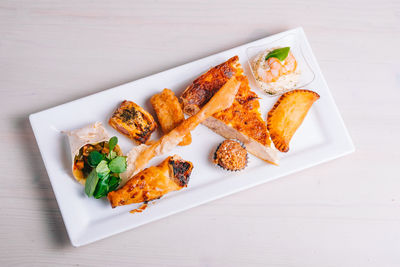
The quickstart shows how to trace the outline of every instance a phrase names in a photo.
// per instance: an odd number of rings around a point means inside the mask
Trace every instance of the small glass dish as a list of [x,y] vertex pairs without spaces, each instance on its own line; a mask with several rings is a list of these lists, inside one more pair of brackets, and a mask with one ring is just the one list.
[[[271,96],[280,95],[291,90],[295,89],[302,88],[310,84],[315,78],[315,74],[310,65],[306,59],[304,55],[301,43],[299,39],[301,37],[294,33],[291,33],[277,40],[266,43],[260,45],[248,47],[246,50],[247,59],[254,81],[258,88],[266,93]],[[282,47],[287,47],[290,46],[290,51],[294,56],[297,62],[297,68],[300,72],[299,79],[297,83],[291,87],[283,88],[276,92],[268,89],[264,89],[260,81],[256,79],[253,63],[256,57],[261,53],[268,49],[272,49]]]

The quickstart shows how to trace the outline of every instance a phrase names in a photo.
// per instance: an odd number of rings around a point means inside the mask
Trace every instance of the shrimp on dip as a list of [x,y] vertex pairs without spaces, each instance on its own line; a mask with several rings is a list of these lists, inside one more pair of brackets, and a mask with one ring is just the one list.
[[258,84],[266,93],[274,95],[287,91],[294,88],[299,83],[300,73],[297,62],[290,49],[290,47],[284,47],[282,48],[278,48],[268,49],[258,54],[254,59],[252,63],[253,74]]

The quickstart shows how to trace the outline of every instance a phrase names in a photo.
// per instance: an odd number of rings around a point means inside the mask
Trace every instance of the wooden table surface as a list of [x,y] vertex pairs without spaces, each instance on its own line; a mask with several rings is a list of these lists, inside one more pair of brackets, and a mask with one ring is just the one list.
[[[86,0],[63,1],[2,1],[0,5],[0,97],[2,101],[0,117],[1,133],[0,146],[2,150],[0,165],[3,172],[0,190],[0,265],[56,266],[61,265],[86,266],[253,266],[400,266],[400,48],[400,2],[396,0],[369,1],[363,0],[317,1],[296,0],[272,1],[93,1]],[[303,26],[356,147],[356,153],[222,199],[80,248],[71,246],[44,166],[28,120],[29,114],[94,93],[297,26]]]

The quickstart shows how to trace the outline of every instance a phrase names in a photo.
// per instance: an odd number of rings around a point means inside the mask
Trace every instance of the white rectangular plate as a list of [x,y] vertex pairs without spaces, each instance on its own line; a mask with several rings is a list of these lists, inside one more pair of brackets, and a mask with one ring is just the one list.
[[[125,231],[170,215],[254,186],[347,154],[354,151],[354,147],[309,45],[302,28],[297,28],[228,50],[151,76],[132,82],[40,112],[30,115],[30,121],[71,241],[72,245],[79,246]],[[213,165],[210,160],[212,152],[223,138],[201,125],[192,132],[193,143],[189,146],[175,148],[171,154],[177,154],[194,163],[194,167],[188,188],[167,195],[157,201],[143,212],[132,214],[128,211],[137,208],[136,204],[119,207],[112,209],[106,199],[98,200],[86,197],[82,186],[72,178],[70,151],[67,138],[61,131],[79,128],[96,121],[103,122],[110,134],[118,136],[123,153],[127,153],[134,145],[130,140],[119,134],[106,123],[120,102],[126,99],[133,101],[152,112],[148,99],[164,88],[171,88],[178,95],[197,77],[211,67],[221,63],[237,54],[249,80],[251,88],[261,97],[261,110],[264,117],[278,97],[269,97],[257,89],[247,64],[246,48],[261,45],[284,37],[289,34],[295,34],[297,41],[301,44],[303,52],[315,74],[315,79],[306,87],[319,93],[321,97],[313,106],[303,123],[291,141],[291,150],[283,156],[279,167],[268,164],[250,155],[249,166],[243,171],[236,173],[227,172]],[[152,159],[151,165],[158,163],[167,156]],[[159,133],[152,137],[158,138]]]

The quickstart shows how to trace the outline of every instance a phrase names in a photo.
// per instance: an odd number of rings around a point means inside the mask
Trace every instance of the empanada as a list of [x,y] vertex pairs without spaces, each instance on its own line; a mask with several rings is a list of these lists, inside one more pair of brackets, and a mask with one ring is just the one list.
[[289,152],[289,143],[292,137],[303,121],[313,103],[321,97],[314,91],[300,89],[302,90],[294,90],[286,93],[281,96],[267,115],[267,125],[272,141],[277,149],[282,152]]

